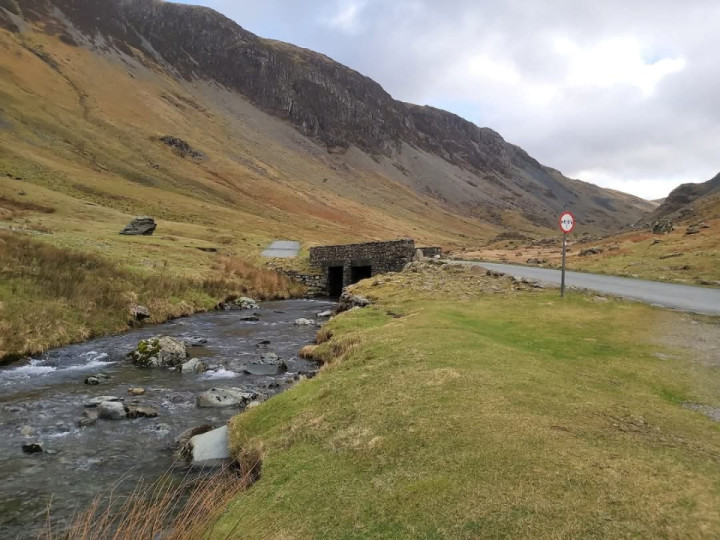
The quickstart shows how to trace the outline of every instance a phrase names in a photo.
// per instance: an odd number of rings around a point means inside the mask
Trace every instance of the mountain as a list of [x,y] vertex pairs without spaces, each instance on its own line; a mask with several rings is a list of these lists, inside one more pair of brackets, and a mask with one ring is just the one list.
[[[447,111],[395,101],[378,83],[318,53],[254,35],[212,9],[147,0],[0,0],[0,149],[0,174],[26,182],[25,196],[59,210],[58,220],[46,215],[41,222],[73,241],[95,246],[95,239],[135,214],[151,214],[170,223],[175,237],[217,241],[218,237],[236,248],[255,252],[271,237],[290,237],[310,242],[414,236],[417,240],[453,246],[485,239],[507,230],[547,234],[561,209],[572,209],[586,232],[607,233],[636,221],[654,206],[639,198],[564,177],[559,171],[545,166],[489,128],[481,128]],[[69,229],[68,221],[79,220],[79,210],[104,226],[88,228],[82,222]],[[18,205],[16,185],[7,182],[1,195]]]
[[644,220],[651,221],[661,218],[680,219],[688,219],[695,218],[710,219],[720,217],[720,173],[713,178],[703,183],[689,183],[681,185],[670,193],[663,201],[657,209],[647,216]]

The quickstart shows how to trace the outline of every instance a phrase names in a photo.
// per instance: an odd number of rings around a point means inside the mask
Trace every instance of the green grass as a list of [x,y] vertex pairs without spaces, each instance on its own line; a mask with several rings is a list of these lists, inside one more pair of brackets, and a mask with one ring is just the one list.
[[[343,341],[356,344],[326,366],[320,375],[234,419],[230,427],[235,452],[263,455],[262,477],[253,488],[232,503],[210,536],[222,538],[231,533],[244,538],[369,537],[469,538],[484,537],[713,537],[720,534],[720,427],[708,419],[681,406],[686,399],[720,404],[717,373],[682,360],[660,360],[653,355],[662,349],[651,341],[653,322],[668,315],[645,306],[615,301],[599,304],[582,295],[572,295],[563,302],[553,293],[519,293],[506,288],[493,294],[474,294],[464,285],[458,295],[439,300],[433,292],[409,295],[426,276],[389,276],[381,286],[362,285],[361,292],[375,296],[376,306],[342,315],[328,324],[335,337],[318,349]],[[481,290],[495,284],[468,272],[445,280],[462,282],[469,274]]]

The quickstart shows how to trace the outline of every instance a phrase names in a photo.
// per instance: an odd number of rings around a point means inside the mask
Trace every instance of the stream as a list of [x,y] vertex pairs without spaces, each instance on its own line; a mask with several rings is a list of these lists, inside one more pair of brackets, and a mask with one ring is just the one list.
[[[48,503],[52,500],[52,520],[62,522],[89,505],[93,499],[115,486],[114,495],[129,494],[141,479],[152,481],[173,467],[175,457],[171,448],[179,435],[187,429],[204,424],[222,425],[239,412],[237,408],[198,408],[196,396],[207,389],[240,387],[272,396],[292,386],[301,374],[311,375],[318,369],[315,363],[297,358],[301,346],[313,342],[318,327],[293,325],[297,318],[316,319],[319,312],[332,308],[334,303],[323,300],[286,300],[265,302],[258,311],[224,311],[201,314],[49,351],[42,356],[0,369],[0,538],[35,538],[46,518]],[[156,335],[168,335],[192,342],[191,356],[205,360],[211,370],[201,374],[182,374],[163,368],[146,369],[133,366],[124,357],[136,347],[139,340]],[[81,428],[77,426],[87,401],[100,395],[123,397],[126,404],[148,405],[158,410],[158,417],[117,420],[99,420],[93,425]],[[273,376],[256,376],[237,373],[226,368],[269,352],[275,353],[287,364],[288,372]],[[112,377],[106,382],[98,385],[84,385],[85,377],[100,372]],[[23,444],[41,442],[43,453],[29,454],[22,451]],[[144,387],[145,395],[134,397],[127,392],[132,387]],[[259,321],[240,320],[253,312],[258,312]]]

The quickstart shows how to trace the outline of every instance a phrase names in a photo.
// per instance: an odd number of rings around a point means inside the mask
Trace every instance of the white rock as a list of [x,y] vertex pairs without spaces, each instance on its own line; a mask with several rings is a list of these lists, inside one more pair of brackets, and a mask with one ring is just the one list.
[[192,451],[192,464],[198,466],[206,466],[219,465],[230,459],[228,431],[227,425],[222,427],[190,438],[190,444]]
[[312,326],[316,324],[316,321],[311,319],[304,318],[300,318],[294,321],[294,326]]
[[197,396],[197,407],[239,407],[254,399],[257,395],[251,392],[247,392],[239,388],[227,388],[223,389],[213,388]]
[[182,373],[202,373],[206,371],[208,366],[202,361],[196,358],[194,358],[180,366],[179,371]]

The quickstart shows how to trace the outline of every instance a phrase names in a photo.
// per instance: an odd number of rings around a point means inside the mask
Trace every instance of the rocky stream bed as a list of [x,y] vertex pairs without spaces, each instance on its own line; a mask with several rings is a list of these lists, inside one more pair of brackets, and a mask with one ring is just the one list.
[[[211,389],[239,389],[261,401],[292,386],[303,375],[312,376],[318,366],[297,356],[299,349],[313,340],[317,327],[308,323],[334,304],[321,300],[290,300],[263,303],[259,309],[211,312],[50,351],[43,356],[0,369],[0,538],[35,538],[46,517],[47,505],[52,498],[52,519],[61,522],[113,487],[116,497],[131,492],[141,478],[151,481],[174,467],[181,476],[188,465],[176,461],[175,442],[185,430],[205,424],[221,427],[248,403],[231,406],[209,406],[202,396]],[[190,359],[199,359],[208,369],[201,373],[164,367],[145,368],[134,365],[126,357],[143,340],[159,335],[174,337],[187,343]],[[94,419],[98,403],[111,399],[121,400],[126,414],[120,419]]]

